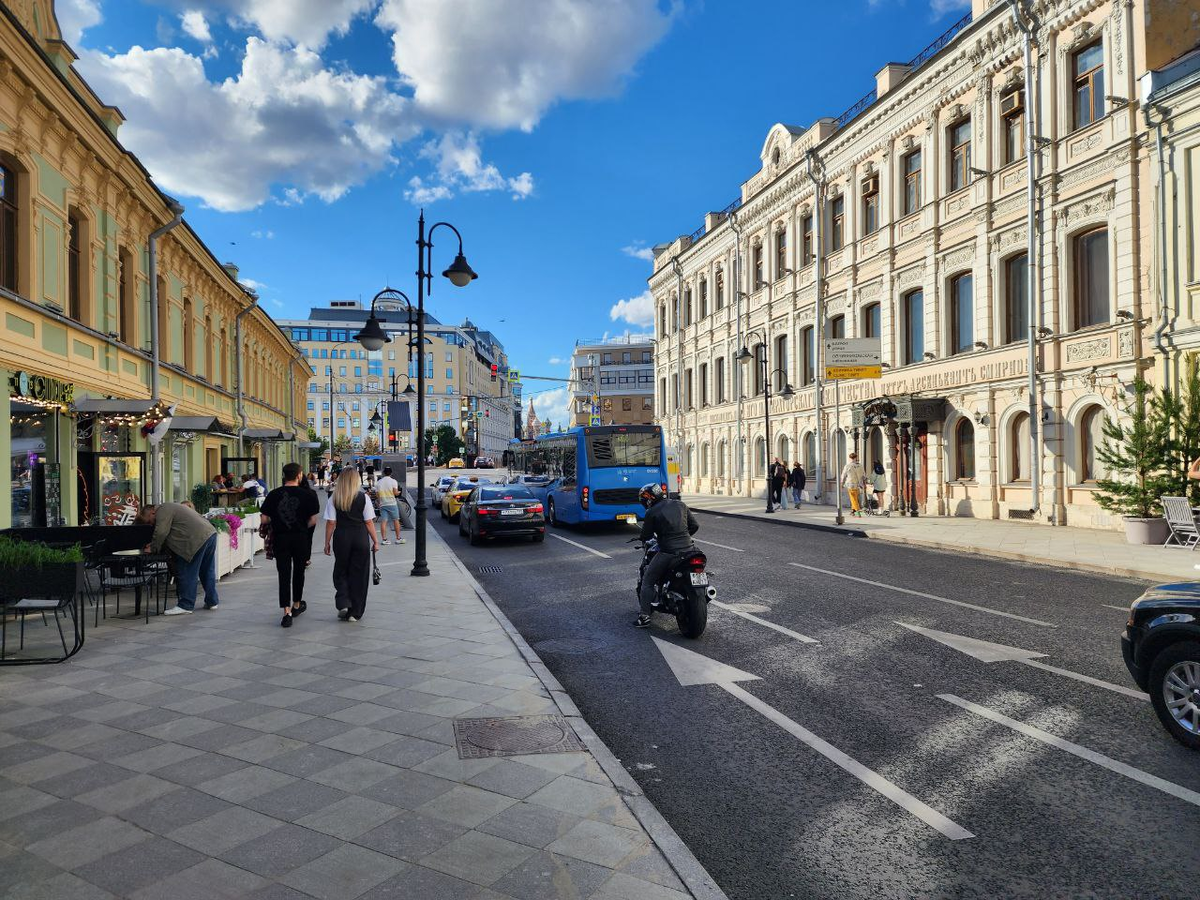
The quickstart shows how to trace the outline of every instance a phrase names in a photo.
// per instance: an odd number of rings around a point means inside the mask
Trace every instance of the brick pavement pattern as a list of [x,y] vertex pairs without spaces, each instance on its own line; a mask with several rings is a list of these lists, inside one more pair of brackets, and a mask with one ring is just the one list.
[[413,544],[380,548],[383,584],[370,590],[365,620],[355,625],[334,618],[330,560],[317,552],[307,580],[308,611],[289,629],[280,629],[273,565],[238,572],[223,582],[220,610],[144,621],[111,619],[88,633],[84,650],[63,665],[0,669],[0,898],[182,900],[223,897],[450,900],[682,900],[691,896],[589,752],[461,760],[453,746],[452,718],[554,713],[557,707],[507,634],[450,559],[448,547],[430,533],[431,578],[409,578]]

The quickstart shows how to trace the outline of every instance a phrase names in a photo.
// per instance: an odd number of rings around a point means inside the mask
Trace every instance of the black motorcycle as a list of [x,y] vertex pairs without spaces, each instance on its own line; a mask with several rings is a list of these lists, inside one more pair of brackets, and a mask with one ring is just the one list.
[[[681,633],[687,638],[697,638],[704,632],[707,621],[707,605],[716,595],[716,590],[710,583],[709,575],[706,570],[707,556],[697,548],[675,554],[675,562],[666,580],[656,586],[652,605],[656,610],[675,616]],[[637,590],[639,596],[645,571],[650,561],[659,552],[657,539],[651,538],[643,544],[636,545],[645,552],[639,571]]]

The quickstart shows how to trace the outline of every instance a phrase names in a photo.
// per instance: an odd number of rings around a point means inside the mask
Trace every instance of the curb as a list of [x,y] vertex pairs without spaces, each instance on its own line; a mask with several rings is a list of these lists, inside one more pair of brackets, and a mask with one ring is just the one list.
[[696,900],[730,900],[727,896],[649,799],[644,794],[631,775],[587,723],[570,697],[533,649],[435,528],[426,532],[446,547],[454,564],[512,641],[534,674],[546,689],[551,699],[613,784],[617,792],[680,879]]
[[692,507],[693,512],[814,530],[951,553],[965,552],[1032,565],[1084,572],[1089,574],[1122,577],[1142,581],[1160,582],[1181,580],[1181,576],[1166,573],[1112,566],[1101,566],[1068,560],[1033,557],[1014,551],[971,545],[950,545],[931,540],[891,534],[868,532],[864,530],[778,519],[767,519],[759,515],[728,512]]

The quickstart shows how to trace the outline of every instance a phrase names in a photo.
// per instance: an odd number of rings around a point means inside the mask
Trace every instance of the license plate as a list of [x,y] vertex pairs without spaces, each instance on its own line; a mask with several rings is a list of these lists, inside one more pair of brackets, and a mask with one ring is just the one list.
[[525,511],[522,509],[505,509],[501,511],[501,516],[519,516],[523,515]]
[[691,585],[708,585],[709,581],[708,573],[704,572],[690,572]]
[[617,521],[629,523],[636,523],[637,519],[636,515],[630,514],[624,514],[616,516]]

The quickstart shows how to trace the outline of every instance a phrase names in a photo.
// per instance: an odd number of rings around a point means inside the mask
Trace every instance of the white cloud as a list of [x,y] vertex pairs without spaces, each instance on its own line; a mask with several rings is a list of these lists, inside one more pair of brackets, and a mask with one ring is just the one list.
[[650,291],[646,290],[641,294],[632,298],[620,300],[610,308],[610,319],[614,321],[623,320],[633,325],[645,327],[653,325],[654,318],[653,299]]
[[250,278],[240,278],[239,283],[249,289],[259,293],[268,288],[266,284]]
[[327,69],[317,54],[304,48],[286,48],[249,37],[240,73],[218,84],[207,81],[201,59],[178,48],[144,49],[138,46],[116,56],[84,50],[77,66],[105,101],[119,105],[127,117],[121,140],[138,154],[166,191],[199,198],[222,212],[252,209],[268,199],[275,185],[285,184],[285,202],[296,203],[313,194],[331,202],[392,162],[394,146],[418,132],[407,111],[408,101],[389,90],[383,79]]
[[532,397],[532,402],[539,421],[549,420],[556,429],[560,424],[568,428],[574,423],[570,411],[570,397],[567,387],[562,387],[543,392]]
[[649,262],[654,259],[653,249],[645,246],[641,246],[641,242],[635,242],[632,244],[621,248],[621,252],[631,257]]
[[548,359],[548,364],[553,365],[560,365],[565,364],[566,360],[555,356]]
[[85,30],[100,23],[102,19],[100,0],[59,0],[55,5],[55,11],[64,40],[73,46],[78,44]]
[[665,34],[673,17],[660,11],[657,0],[459,0],[384,0],[375,21],[383,29],[392,32],[394,62],[403,80],[413,88],[415,106],[431,118],[489,128],[531,130],[555,101],[608,96],[618,91],[640,57]]
[[212,43],[212,37],[209,25],[202,11],[194,9],[185,11],[180,18],[182,30],[194,39],[203,43]]
[[952,11],[966,9],[971,6],[971,0],[931,0],[931,9],[935,16],[939,16],[944,15]]
[[533,191],[533,177],[527,171],[515,177],[504,177],[494,164],[484,164],[477,136],[473,133],[451,131],[441,136],[438,140],[429,142],[420,150],[419,157],[435,163],[435,173],[428,179],[417,176],[411,178],[405,196],[414,204],[427,204],[453,196],[457,192],[476,192],[508,190],[514,200],[526,199]]
[[276,234],[271,230],[256,230],[251,233],[251,237],[259,239],[273,240]]
[[234,25],[256,31],[269,40],[320,49],[326,42],[330,34],[345,34],[350,28],[355,18],[367,14],[375,8],[379,0],[159,0],[172,6],[200,10],[210,21],[215,17],[228,16]]

